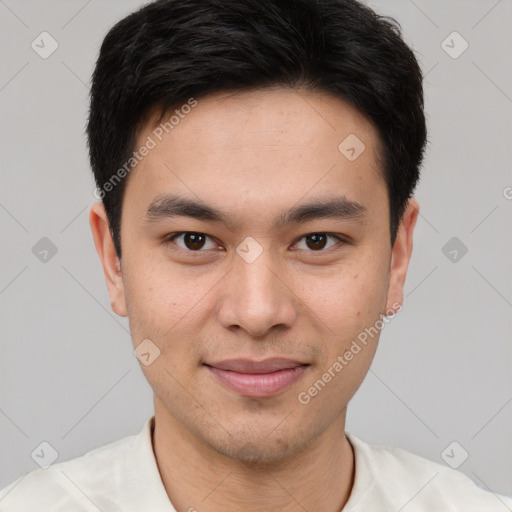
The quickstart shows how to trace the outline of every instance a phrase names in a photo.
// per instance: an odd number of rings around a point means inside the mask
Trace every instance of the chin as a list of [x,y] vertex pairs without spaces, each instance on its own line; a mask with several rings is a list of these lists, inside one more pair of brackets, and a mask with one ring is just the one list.
[[232,460],[236,460],[246,465],[268,467],[278,465],[286,460],[291,458],[306,448],[315,440],[311,432],[305,438],[305,432],[298,432],[294,433],[287,430],[277,433],[276,425],[256,430],[253,425],[250,430],[233,432],[231,430],[232,435],[227,434],[221,438],[213,438],[203,435],[203,442],[208,445],[218,453]]
[[256,466],[267,467],[278,464],[292,456],[297,450],[292,448],[287,441],[278,440],[272,443],[267,439],[262,441],[252,441],[244,440],[237,443],[232,442],[227,446],[211,446],[218,452],[232,460],[236,460],[245,465],[253,467]]

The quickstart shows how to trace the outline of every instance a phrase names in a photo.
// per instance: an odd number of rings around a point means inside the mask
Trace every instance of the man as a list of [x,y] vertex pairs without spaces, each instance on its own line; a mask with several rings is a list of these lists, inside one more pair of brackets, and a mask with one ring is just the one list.
[[105,38],[93,77],[88,133],[91,163],[101,200],[91,208],[90,222],[114,312],[129,319],[135,352],[154,392],[155,414],[138,434],[21,478],[0,494],[1,511],[64,510],[215,512],[228,511],[504,511],[512,508],[512,499],[482,490],[463,474],[400,449],[374,446],[345,431],[347,405],[364,379],[376,351],[380,330],[400,309],[419,205],[413,197],[426,140],[421,71],[395,25],[354,0],[159,0],[118,22]]

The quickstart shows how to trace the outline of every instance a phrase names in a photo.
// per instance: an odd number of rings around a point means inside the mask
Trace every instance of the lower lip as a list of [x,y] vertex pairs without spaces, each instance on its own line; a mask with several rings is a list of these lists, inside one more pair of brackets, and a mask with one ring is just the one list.
[[206,366],[223,384],[241,394],[248,397],[268,397],[277,394],[285,389],[301,378],[308,366],[302,365],[297,367],[261,374],[250,374],[218,369],[214,367]]

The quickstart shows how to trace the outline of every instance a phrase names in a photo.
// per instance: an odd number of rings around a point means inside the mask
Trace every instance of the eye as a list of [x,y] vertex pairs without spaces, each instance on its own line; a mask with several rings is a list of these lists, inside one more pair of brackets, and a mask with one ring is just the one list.
[[[209,236],[202,233],[196,232],[180,232],[170,235],[165,238],[165,243],[173,242],[181,249],[185,251],[192,252],[205,252],[200,249],[205,249],[205,240],[213,240]],[[212,241],[210,247],[206,247],[206,249],[216,248],[218,245]],[[182,238],[183,246],[174,241]]]
[[[209,249],[219,248],[219,244],[215,243],[211,237],[203,233],[197,232],[178,232],[167,236],[164,240],[164,244],[172,243],[176,245],[179,250],[190,253],[195,253],[204,252]],[[296,244],[305,239],[306,248],[300,246],[298,250],[305,250],[308,252],[324,252],[336,245],[342,245],[346,242],[341,236],[333,234],[320,232],[318,233],[312,233],[302,236]],[[337,242],[328,246],[328,240],[333,240]],[[208,247],[207,240],[210,240],[210,246]],[[181,239],[181,243],[175,242]]]
[[[335,234],[323,233],[319,233],[312,233],[304,236],[299,239],[299,242],[305,239],[306,250],[310,249],[309,252],[326,252],[325,248],[327,244],[329,239],[338,241],[337,245],[341,245],[345,242],[343,238]],[[331,248],[337,244],[335,243],[327,248]]]

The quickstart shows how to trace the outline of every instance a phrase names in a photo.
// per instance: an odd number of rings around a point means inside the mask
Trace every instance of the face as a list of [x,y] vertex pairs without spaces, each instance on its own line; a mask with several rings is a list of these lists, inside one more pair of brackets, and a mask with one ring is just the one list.
[[118,266],[101,204],[93,206],[91,224],[104,269],[114,311],[129,318],[134,347],[144,342],[158,357],[142,368],[155,394],[155,410],[204,445],[231,458],[276,461],[296,453],[344,423],[347,404],[366,375],[375,352],[383,316],[399,309],[418,205],[412,200],[393,249],[390,244],[389,207],[386,185],[377,162],[378,136],[371,123],[350,105],[328,94],[269,88],[253,92],[219,93],[203,99],[168,132],[156,131],[155,118],[139,133],[138,148],[151,138],[157,143],[129,175],[125,191],[121,223],[122,261]]

